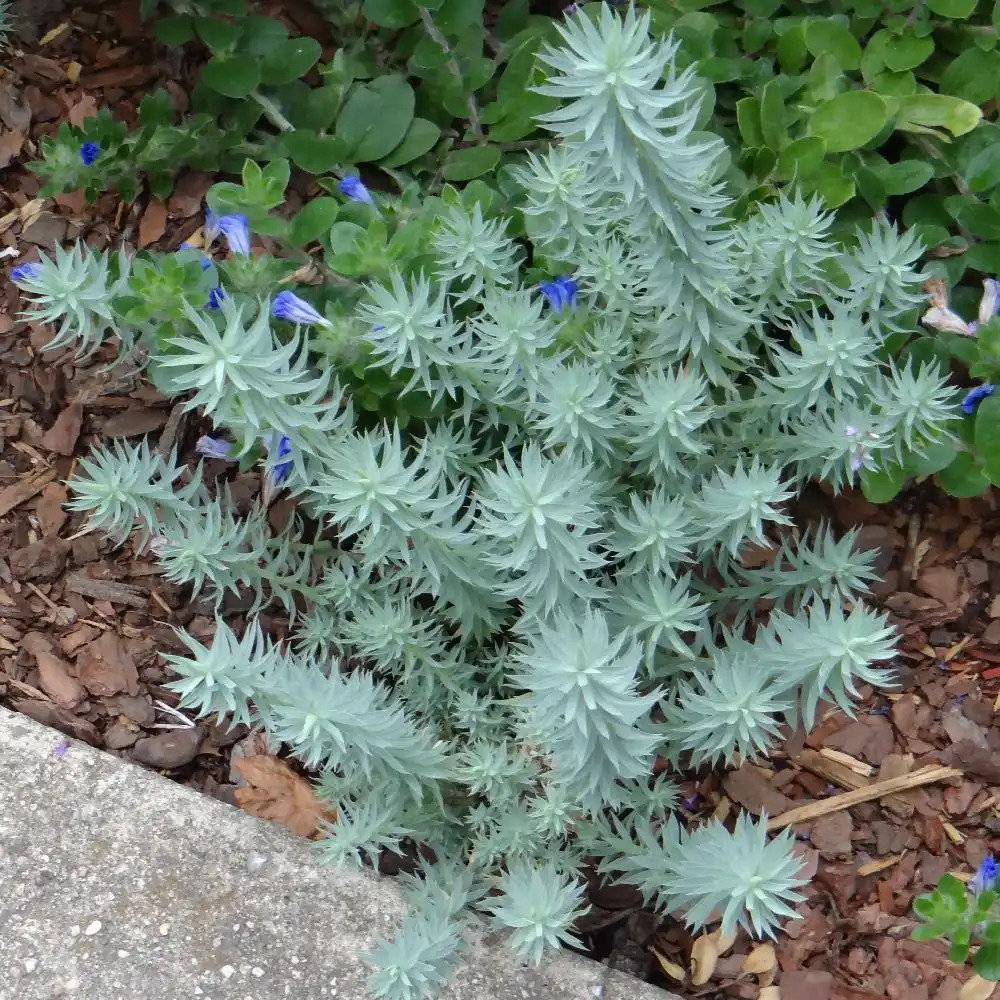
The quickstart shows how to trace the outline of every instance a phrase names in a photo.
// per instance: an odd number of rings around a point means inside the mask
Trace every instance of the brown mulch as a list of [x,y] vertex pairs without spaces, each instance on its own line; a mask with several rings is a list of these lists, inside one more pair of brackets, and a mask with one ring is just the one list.
[[[954,501],[926,486],[878,509],[854,494],[833,499],[816,489],[801,506],[803,522],[830,519],[842,529],[862,525],[862,544],[877,551],[877,602],[889,611],[902,636],[897,692],[866,691],[855,719],[829,708],[812,734],[790,733],[768,763],[682,781],[686,817],[731,817],[738,807],[779,820],[789,809],[825,802],[830,810],[794,825],[800,852],[813,877],[797,919],[787,923],[769,953],[742,937],[733,942],[695,941],[677,922],[656,919],[628,887],[591,885],[592,912],[579,928],[594,956],[687,996],[775,999],[774,982],[782,1000],[955,1000],[967,973],[948,964],[942,945],[909,941],[912,900],[948,871],[967,874],[1000,845],[1000,515],[995,491],[982,499]],[[163,449],[189,455],[202,428],[148,386],[97,374],[111,354],[79,367],[68,354],[41,354],[48,331],[17,323],[18,291],[4,279],[0,291],[0,702],[76,739],[153,769],[220,799],[314,836],[319,810],[307,783],[256,734],[179,718],[162,653],[183,651],[175,627],[207,640],[213,632],[213,612],[160,578],[150,557],[83,533],[79,516],[66,514],[64,481],[93,442],[148,435]],[[42,137],[64,120],[78,123],[106,103],[131,122],[143,94],[164,85],[182,110],[193,69],[149,40],[135,1],[75,8],[72,27],[47,32],[34,50],[15,56],[0,81],[0,167],[6,168],[0,199],[0,245],[21,252],[9,265],[32,259],[35,250],[82,237],[99,249],[121,244],[172,249],[197,231],[210,174],[187,174],[165,204],[146,198],[129,207],[109,193],[89,207],[78,194],[40,200],[38,179],[25,169]],[[845,806],[838,796],[933,765],[953,766],[962,774]],[[255,474],[236,478],[233,497],[248,507],[260,486]],[[311,181],[295,177],[292,202],[309,197]],[[382,858],[382,869],[392,872],[401,859]],[[225,614],[238,618],[241,609],[230,601]]]

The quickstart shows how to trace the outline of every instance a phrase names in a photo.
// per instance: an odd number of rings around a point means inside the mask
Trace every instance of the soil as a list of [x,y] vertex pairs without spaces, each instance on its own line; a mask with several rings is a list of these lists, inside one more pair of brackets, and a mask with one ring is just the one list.
[[[860,527],[859,544],[874,550],[881,579],[873,593],[902,634],[896,691],[862,690],[855,719],[828,705],[813,733],[790,732],[766,763],[679,778],[687,820],[731,818],[739,807],[775,818],[806,803],[828,810],[794,825],[798,848],[812,877],[805,900],[771,945],[692,938],[678,922],[651,914],[628,886],[590,884],[591,912],[578,929],[592,956],[686,996],[751,998],[791,1000],[955,1000],[969,972],[950,965],[940,944],[911,942],[912,900],[950,870],[966,878],[1000,843],[1000,518],[996,493],[957,502],[924,485],[888,507],[874,507],[854,492],[834,498],[817,489],[806,495],[798,511],[801,527],[829,520],[840,530]],[[315,838],[320,811],[306,780],[256,733],[196,722],[178,709],[163,654],[182,651],[175,628],[208,640],[214,629],[214,613],[162,579],[148,556],[81,531],[81,519],[65,510],[65,480],[93,442],[148,436],[158,449],[190,455],[202,427],[146,384],[101,374],[113,351],[79,366],[68,353],[41,354],[50,331],[18,321],[19,296],[4,267],[0,290],[0,702],[66,734],[56,753],[71,753],[74,741],[90,744]],[[0,77],[0,247],[18,251],[10,266],[80,237],[95,247],[174,249],[198,230],[210,174],[185,174],[165,203],[146,197],[129,206],[110,193],[89,206],[79,193],[41,200],[38,178],[26,169],[42,139],[64,121],[79,123],[106,104],[128,122],[145,93],[164,85],[183,110],[194,70],[151,41],[134,0],[118,3],[75,7],[71,21],[51,21],[35,43],[13,53]],[[837,796],[934,765],[955,768],[938,780],[847,806]],[[233,495],[248,506],[261,486],[255,473],[235,478]],[[280,4],[283,17],[315,28],[316,16],[305,4]],[[409,859],[384,856],[379,867],[387,873],[409,866]],[[223,611],[236,628],[242,624],[240,606],[231,601]],[[308,198],[309,181],[298,178],[298,191]],[[280,618],[264,622],[280,633]]]

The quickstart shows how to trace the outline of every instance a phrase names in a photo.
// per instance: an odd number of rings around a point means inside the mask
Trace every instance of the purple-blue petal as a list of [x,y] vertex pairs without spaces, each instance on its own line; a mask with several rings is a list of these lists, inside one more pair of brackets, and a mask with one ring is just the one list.
[[968,415],[974,414],[980,402],[984,399],[994,394],[996,390],[995,385],[986,383],[976,387],[969,391],[961,403],[961,409]]
[[341,181],[338,186],[339,191],[351,200],[365,203],[373,205],[374,201],[370,193],[358,176],[348,176]]
[[88,167],[94,163],[100,152],[100,145],[94,142],[85,142],[80,149],[80,157],[84,165]]

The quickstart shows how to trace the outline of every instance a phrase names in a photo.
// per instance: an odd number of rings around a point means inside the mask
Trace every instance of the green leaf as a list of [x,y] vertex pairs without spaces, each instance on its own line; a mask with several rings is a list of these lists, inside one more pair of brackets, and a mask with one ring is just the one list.
[[465,148],[451,151],[445,160],[442,169],[442,173],[445,179],[451,181],[466,181],[480,176],[492,170],[499,162],[501,150],[496,146],[483,145]]
[[987,52],[977,48],[969,48],[956,57],[947,67],[942,74],[939,83],[940,91],[978,105],[985,103],[996,95],[1000,78],[1000,52],[993,50]]
[[927,6],[932,12],[944,17],[959,19],[966,19],[976,10],[977,0],[927,0]]
[[240,24],[209,17],[200,17],[194,22],[199,36],[205,44],[214,54],[225,53],[231,50],[241,35],[242,30]]
[[906,473],[904,467],[894,462],[876,469],[863,468],[860,473],[860,482],[864,496],[871,502],[876,504],[887,503],[896,497],[901,491],[906,480]]
[[288,39],[288,32],[284,25],[279,21],[273,18],[261,16],[249,16],[241,19],[242,28],[241,49],[254,56],[265,57],[276,46]]
[[1000,242],[981,242],[970,247],[964,257],[967,267],[986,275],[1000,274]]
[[154,24],[154,33],[157,39],[166,46],[174,47],[189,43],[195,36],[195,32],[193,19],[187,15],[161,17]]
[[813,175],[820,167],[826,153],[826,141],[818,136],[805,136],[791,142],[780,153],[777,168],[780,179],[788,181],[807,178]]
[[954,136],[963,135],[973,130],[982,118],[982,110],[968,101],[942,94],[924,93],[898,99],[898,106],[895,124],[896,130],[935,134],[935,129],[944,128]]
[[927,446],[922,453],[914,452],[907,455],[904,465],[908,474],[921,477],[933,475],[947,468],[955,458],[955,444],[951,441],[940,441]]
[[995,241],[1000,240],[1000,212],[989,205],[975,203],[963,206],[957,216],[959,222],[968,230],[970,234],[978,239],[989,241]]
[[941,879],[938,885],[938,891],[946,898],[950,900],[961,909],[964,909],[967,902],[967,889],[963,882],[950,873],[946,873]]
[[381,27],[393,29],[405,28],[420,20],[420,10],[411,0],[365,0],[362,10],[365,17],[373,23]]
[[861,147],[878,135],[889,119],[889,108],[884,99],[871,91],[854,90],[843,93],[819,106],[810,120],[810,130],[812,134],[825,139],[829,152],[844,152]]
[[1000,943],[988,942],[982,944],[977,951],[973,959],[973,968],[984,980],[993,981],[1000,980]]
[[798,74],[805,65],[808,55],[808,50],[806,45],[804,23],[800,22],[782,31],[778,29],[780,33],[776,47],[776,51],[782,72],[788,74]]
[[876,171],[880,177],[886,193],[891,196],[908,194],[921,188],[929,182],[934,176],[934,170],[930,164],[920,160],[912,159],[889,164]]
[[304,246],[329,233],[335,222],[340,208],[339,202],[334,198],[322,196],[313,198],[299,211],[291,222],[288,233],[288,240],[296,246]]
[[890,36],[885,40],[881,53],[882,59],[886,67],[895,72],[899,72],[914,69],[924,63],[934,53],[935,45],[932,36],[918,37],[910,31],[901,36]]
[[1000,182],[1000,141],[995,141],[974,155],[962,173],[970,191],[976,193],[984,192],[991,189]]
[[745,147],[755,148],[764,145],[762,127],[761,104],[756,98],[748,97],[736,102],[737,124]]
[[860,69],[862,48],[848,27],[831,18],[816,18],[807,20],[805,27],[805,43],[810,53],[814,56],[829,54],[835,58],[841,69],[850,71]]
[[989,478],[968,452],[961,452],[948,467],[939,473],[938,480],[941,487],[948,495],[957,498],[971,498],[983,494],[991,485]]
[[936,911],[932,898],[930,894],[925,894],[918,897],[913,900],[913,908],[917,915],[925,919],[931,919],[934,915]]
[[247,98],[260,83],[260,71],[257,59],[247,55],[235,55],[225,59],[214,57],[207,62],[202,71],[201,80],[205,85],[218,93],[231,98]]
[[813,190],[822,198],[828,209],[835,209],[849,201],[855,194],[855,185],[853,179],[845,175],[839,164],[826,161],[820,165],[819,171],[809,180]]
[[762,135],[765,145],[777,153],[788,143],[788,135],[783,93],[780,85],[775,79],[765,85],[761,96],[760,117]]
[[984,471],[994,485],[1000,484],[1000,398],[994,395],[981,401],[976,411],[975,420],[975,447]]
[[322,47],[318,41],[309,37],[301,37],[286,40],[274,46],[261,62],[261,81],[268,86],[278,86],[289,83],[302,77],[316,64],[322,53]]
[[386,76],[360,87],[351,95],[337,119],[336,134],[350,149],[350,155],[355,162],[373,162],[388,156],[404,140],[414,116],[415,94],[409,83],[402,76]]
[[401,143],[386,157],[379,161],[381,165],[391,168],[399,167],[411,162],[431,150],[440,138],[441,131],[439,127],[432,122],[419,118],[414,118],[409,127]]
[[[970,948],[968,940],[953,940],[948,951],[948,957],[950,961],[956,964],[960,964],[964,963],[968,956]],[[967,931],[964,937],[968,938]]]
[[313,174],[323,174],[329,172],[343,162],[348,157],[349,151],[346,145],[338,137],[326,135],[322,136],[313,131],[303,129],[288,133],[283,136],[284,149],[299,168]]
[[920,925],[915,927],[911,935],[912,939],[916,941],[932,941],[938,939],[943,936],[943,928],[936,925]]

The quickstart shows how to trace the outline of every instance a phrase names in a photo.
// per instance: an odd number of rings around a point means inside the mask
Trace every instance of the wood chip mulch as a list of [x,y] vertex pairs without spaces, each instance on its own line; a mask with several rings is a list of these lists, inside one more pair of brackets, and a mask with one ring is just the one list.
[[[855,493],[833,499],[817,489],[803,503],[803,521],[831,520],[842,529],[861,525],[861,544],[876,551],[878,601],[902,633],[898,691],[865,691],[855,719],[831,707],[810,735],[790,732],[768,763],[683,781],[684,811],[690,819],[731,817],[738,807],[794,828],[801,854],[813,877],[797,919],[786,924],[770,952],[745,939],[695,941],[675,920],[660,921],[628,887],[591,885],[593,911],[579,928],[595,957],[687,996],[806,1000],[956,1000],[968,972],[949,965],[941,945],[909,941],[912,900],[950,871],[966,877],[1000,844],[1000,511],[997,494],[959,502],[921,486],[886,508],[873,507]],[[18,323],[19,297],[4,268],[0,293],[0,702],[68,736],[55,753],[72,752],[73,739],[95,746],[310,835],[318,814],[300,773],[282,763],[258,735],[191,721],[178,711],[161,652],[181,651],[176,626],[206,640],[213,632],[212,611],[161,579],[149,558],[81,531],[80,519],[65,512],[65,480],[93,442],[150,435],[162,449],[190,455],[201,428],[148,386],[99,373],[112,354],[80,367],[67,355],[41,354],[48,331]],[[89,207],[78,194],[41,200],[38,179],[25,169],[40,141],[63,121],[79,123],[106,103],[130,121],[144,93],[164,85],[183,111],[192,73],[150,40],[134,1],[76,7],[71,22],[54,22],[32,50],[16,54],[0,77],[0,247],[19,251],[7,264],[24,263],[41,249],[82,237],[97,248],[125,245],[173,249],[198,230],[211,174],[185,174],[165,203],[145,198],[128,207],[110,193]],[[232,482],[236,501],[248,508],[260,486],[257,476],[246,473]],[[311,181],[297,176],[292,198],[308,198]],[[382,858],[382,870],[393,871],[406,859]]]

